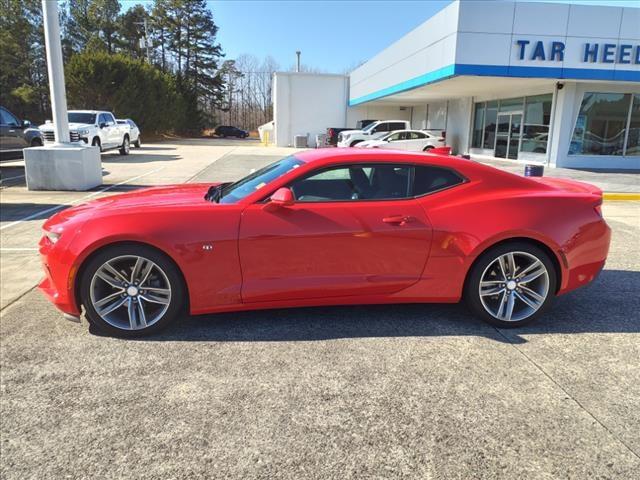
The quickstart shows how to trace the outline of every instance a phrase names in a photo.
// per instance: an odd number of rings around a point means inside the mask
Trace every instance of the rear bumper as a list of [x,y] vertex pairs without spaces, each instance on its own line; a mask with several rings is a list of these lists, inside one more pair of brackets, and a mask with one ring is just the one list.
[[563,276],[561,287],[558,292],[559,296],[563,294],[587,285],[595,280],[603,269],[608,255],[611,237],[611,229],[603,219],[587,226],[573,242],[563,248],[562,253],[568,264]]

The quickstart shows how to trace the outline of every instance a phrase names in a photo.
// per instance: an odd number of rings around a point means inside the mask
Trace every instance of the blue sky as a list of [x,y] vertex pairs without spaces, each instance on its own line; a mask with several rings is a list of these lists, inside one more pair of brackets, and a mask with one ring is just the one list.
[[[271,54],[284,70],[295,64],[295,50],[302,50],[302,63],[326,72],[341,73],[368,59],[449,4],[452,0],[387,0],[277,1],[211,0],[208,4],[220,29],[218,39],[229,59],[242,54],[251,54],[261,58]],[[555,0],[567,3],[630,6],[635,2],[631,0]],[[150,2],[131,0],[121,0],[124,9],[131,5]]]

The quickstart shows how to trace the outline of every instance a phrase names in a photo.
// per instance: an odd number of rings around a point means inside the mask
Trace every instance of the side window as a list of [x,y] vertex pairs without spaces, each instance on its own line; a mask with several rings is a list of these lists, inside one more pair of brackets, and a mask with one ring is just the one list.
[[386,139],[389,141],[396,141],[401,140],[401,134],[399,133],[395,133],[391,135]]
[[297,202],[318,202],[399,199],[409,197],[409,183],[411,166],[407,165],[381,164],[357,164],[326,169],[295,182],[291,187]]
[[100,114],[98,118],[98,124],[100,125],[104,123],[107,123],[106,115],[104,114]]
[[406,128],[405,124],[400,122],[394,122],[389,124],[388,123],[390,132],[391,131],[396,130],[401,130]]
[[410,138],[408,139],[414,140],[427,138],[427,137],[424,133],[418,132],[410,132]]
[[17,119],[10,113],[6,110],[4,109],[0,109],[0,123],[7,125],[19,125],[19,123]]
[[389,131],[389,124],[387,123],[381,123],[375,127],[374,128],[372,133],[388,132]]
[[105,115],[106,121],[109,125],[114,125],[116,124],[115,119],[112,114],[108,113],[107,114],[103,114]]
[[413,196],[418,196],[422,195],[463,183],[463,178],[453,171],[445,168],[430,166],[416,166],[414,175]]

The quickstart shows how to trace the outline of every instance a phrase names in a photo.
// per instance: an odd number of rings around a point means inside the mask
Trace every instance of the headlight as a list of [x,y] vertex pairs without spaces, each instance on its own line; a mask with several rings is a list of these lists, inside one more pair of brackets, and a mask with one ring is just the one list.
[[46,231],[45,229],[45,235],[49,240],[52,244],[55,244],[60,237],[60,233],[53,232],[51,231]]
[[83,135],[88,135],[89,133],[89,129],[79,129],[77,132],[78,134],[82,136]]

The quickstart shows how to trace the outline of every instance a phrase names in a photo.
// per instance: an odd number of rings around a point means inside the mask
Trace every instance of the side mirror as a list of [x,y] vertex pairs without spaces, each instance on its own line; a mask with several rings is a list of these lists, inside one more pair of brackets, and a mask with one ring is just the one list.
[[283,187],[279,189],[271,195],[270,199],[270,203],[275,205],[284,207],[291,206],[295,203],[294,195],[290,188]]
[[106,127],[108,125],[104,122],[101,122],[99,125],[99,126],[101,129]]
[[31,126],[31,122],[28,120],[23,120],[21,123],[21,127],[24,129],[29,128]]

